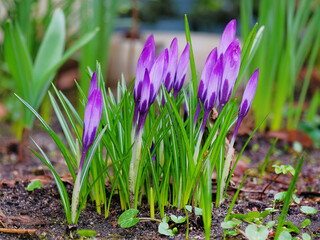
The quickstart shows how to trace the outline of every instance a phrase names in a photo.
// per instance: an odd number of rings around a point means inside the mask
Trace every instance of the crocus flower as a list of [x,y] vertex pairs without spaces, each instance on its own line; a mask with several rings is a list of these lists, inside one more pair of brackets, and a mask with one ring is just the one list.
[[139,91],[140,99],[138,103],[135,107],[138,111],[139,115],[139,119],[137,129],[137,135],[143,127],[148,112],[151,105],[155,100],[164,78],[165,73],[167,72],[168,62],[168,49],[165,49],[157,58],[154,63],[149,73],[148,69],[145,69],[143,82],[142,80],[141,85]]
[[187,43],[183,52],[182,53],[178,63],[176,72],[175,79],[173,85],[174,92],[173,93],[174,98],[175,98],[181,89],[183,85],[188,67],[190,59],[190,47],[189,43]]
[[85,110],[84,118],[83,135],[82,140],[83,146],[81,159],[79,167],[79,172],[82,172],[81,171],[87,151],[92,144],[96,136],[98,126],[99,126],[101,116],[102,112],[102,95],[100,89],[98,89],[97,84],[96,74],[94,71],[89,89],[88,100]]
[[259,68],[255,70],[255,71],[250,78],[246,86],[241,103],[239,107],[239,111],[238,118],[234,132],[233,137],[234,138],[236,137],[239,127],[243,119],[247,114],[248,113],[254,98],[257,86],[259,74]]
[[178,43],[177,38],[174,38],[171,43],[168,53],[169,59],[167,72],[164,80],[164,84],[168,93],[170,93],[173,87],[173,85],[175,78],[178,62],[178,54],[179,56],[178,49]]
[[134,113],[133,126],[135,126],[137,121],[138,113],[138,109],[139,103],[141,99],[141,92],[144,79],[145,75],[145,71],[146,69],[150,72],[151,69],[154,63],[155,55],[155,47],[154,38],[152,34],[151,34],[147,40],[145,44],[141,54],[138,60],[136,72],[135,84],[134,89],[134,96],[135,106]]
[[223,55],[221,55],[214,67],[207,82],[207,86],[206,93],[202,100],[203,101],[204,111],[203,123],[201,129],[203,132],[206,124],[207,118],[210,112],[214,106],[218,97],[221,82],[223,71]]
[[236,20],[234,19],[230,21],[225,28],[223,33],[221,37],[218,49],[218,53],[220,57],[222,53],[223,54],[224,54],[231,43],[235,38],[236,30]]
[[210,78],[212,71],[217,61],[217,48],[214,48],[210,53],[207,58],[204,66],[203,69],[201,77],[197,95],[198,101],[197,107],[194,118],[194,127],[195,127],[201,108],[200,100],[203,104],[204,102],[207,91],[207,88],[208,82]]
[[239,72],[241,57],[241,50],[239,44],[239,40],[235,39],[229,46],[226,51],[223,57],[223,74],[222,81],[219,94],[219,103],[218,103],[220,107],[219,111],[222,112],[221,111],[225,105],[229,100],[232,94],[234,86],[236,82]]

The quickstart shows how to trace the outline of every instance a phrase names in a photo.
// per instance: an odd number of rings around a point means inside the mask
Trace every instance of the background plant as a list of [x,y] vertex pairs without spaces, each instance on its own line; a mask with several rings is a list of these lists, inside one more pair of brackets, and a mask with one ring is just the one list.
[[[259,2],[258,9],[258,23],[265,26],[265,32],[261,42],[261,46],[258,50],[256,55],[250,66],[251,70],[261,65],[260,72],[261,73],[257,91],[257,96],[253,105],[256,121],[259,122],[267,113],[271,113],[270,119],[261,126],[263,130],[270,126],[274,131],[285,126],[289,129],[296,129],[300,120],[312,70],[319,50],[320,40],[320,34],[318,30],[318,23],[320,20],[320,6],[317,1],[305,0],[297,2],[289,0],[281,1],[274,1],[264,0]],[[241,0],[241,16],[242,36],[245,40],[249,33],[249,27],[253,20],[253,0]],[[296,94],[298,76],[301,70],[306,65],[308,70],[298,97]],[[298,99],[298,103],[295,107],[295,99]],[[286,125],[283,120],[287,116]]]
[[[95,36],[96,32],[95,30],[88,33],[77,41],[75,43],[69,50],[64,51],[65,43],[65,20],[64,15],[61,9],[57,9],[54,13],[42,42],[36,56],[35,60],[33,62],[25,40],[20,28],[18,22],[12,22],[8,20],[5,27],[4,54],[6,62],[14,80],[14,86],[15,92],[30,104],[37,111],[53,79],[58,68],[80,48],[88,42]],[[20,149],[23,149],[24,143],[29,135],[29,131],[32,127],[34,119],[34,115],[25,108],[22,108],[23,115],[22,120],[24,128],[22,142]],[[22,150],[20,150],[20,160],[22,157]]]

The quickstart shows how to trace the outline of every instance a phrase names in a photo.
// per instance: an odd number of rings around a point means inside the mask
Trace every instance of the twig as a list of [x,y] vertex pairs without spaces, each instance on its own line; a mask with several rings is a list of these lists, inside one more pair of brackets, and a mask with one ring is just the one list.
[[266,185],[260,194],[259,199],[262,199],[262,195],[264,194],[266,190],[272,183],[276,181],[276,180],[280,175],[279,173],[270,183]]
[[7,233],[22,234],[28,234],[32,235],[36,233],[37,229],[14,229],[4,228],[0,228],[0,232]]

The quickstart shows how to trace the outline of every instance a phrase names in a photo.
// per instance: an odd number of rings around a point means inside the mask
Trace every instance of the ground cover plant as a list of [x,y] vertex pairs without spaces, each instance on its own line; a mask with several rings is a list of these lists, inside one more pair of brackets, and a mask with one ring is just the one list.
[[[259,122],[248,127],[248,119],[254,121],[249,112],[255,98],[261,70],[250,66],[265,32],[263,27],[254,26],[242,43],[236,37],[236,20],[231,20],[225,27],[218,46],[209,51],[203,69],[196,69],[193,43],[186,15],[185,25],[186,45],[180,46],[176,37],[161,51],[156,51],[157,35],[147,34],[138,60],[135,77],[128,87],[126,79],[122,76],[115,91],[106,88],[105,66],[98,61],[92,65],[94,57],[106,62],[104,52],[89,52],[110,37],[112,23],[104,31],[97,33],[96,28],[80,41],[82,45],[94,38],[83,52],[89,54],[86,60],[83,54],[80,63],[81,81],[75,81],[76,103],[52,83],[49,90],[51,79],[47,79],[45,91],[54,113],[50,124],[38,109],[42,99],[31,100],[20,91],[15,92],[16,99],[43,129],[35,128],[34,133],[41,131],[42,137],[32,134],[29,150],[34,154],[29,158],[46,167],[34,169],[33,162],[7,165],[15,155],[15,145],[11,143],[5,148],[0,134],[0,229],[0,238],[7,239],[34,238],[55,239],[59,238],[72,239],[138,238],[151,239],[175,238],[180,239],[316,239],[320,236],[318,202],[320,188],[318,150],[306,148],[296,141],[292,146],[280,139],[270,140],[261,132],[255,132],[263,124],[267,114]],[[93,0],[100,13],[91,21],[92,26],[101,26],[107,15],[101,12],[106,6],[101,2]],[[318,94],[312,98],[307,115],[309,120],[318,114]],[[61,11],[56,10],[52,18],[64,19]],[[110,15],[114,14],[115,1],[111,1]],[[25,171],[32,175],[25,180]],[[84,4],[82,11],[90,13]],[[19,41],[24,43],[24,35]],[[17,59],[7,54],[18,63]]]

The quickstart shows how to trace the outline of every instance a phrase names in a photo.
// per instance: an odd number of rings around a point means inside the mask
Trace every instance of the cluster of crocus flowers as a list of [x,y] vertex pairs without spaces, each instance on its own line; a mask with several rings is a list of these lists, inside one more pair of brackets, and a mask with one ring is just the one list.
[[155,44],[153,35],[150,35],[145,44],[137,64],[135,83],[133,92],[135,105],[134,108],[133,124],[132,129],[132,140],[135,139],[135,144],[133,151],[132,159],[130,165],[129,180],[132,196],[135,189],[135,185],[137,176],[137,171],[140,161],[140,157],[142,132],[148,112],[149,112],[150,107],[156,99],[158,92],[163,82],[169,94],[173,88],[173,95],[175,98],[183,86],[189,62],[190,50],[189,42],[187,43],[178,62],[179,53],[178,48],[178,43],[176,38],[174,38],[169,49],[163,50],[155,60]]
[[97,85],[96,73],[94,71],[91,81],[88,96],[88,101],[85,109],[83,127],[82,146],[82,150],[81,159],[79,164],[77,177],[75,183],[73,191],[72,200],[71,212],[72,216],[72,221],[75,222],[77,211],[79,199],[80,189],[80,182],[82,170],[87,153],[90,147],[93,143],[96,137],[98,127],[100,122],[102,111],[102,105],[103,103],[102,98],[102,94],[100,90]]
[[202,73],[198,90],[197,99],[198,97],[198,103],[194,119],[194,127],[195,127],[201,108],[201,102],[204,107],[204,116],[201,129],[202,131],[204,130],[208,115],[214,106],[219,107],[219,113],[221,111],[232,95],[233,89],[237,79],[239,71],[241,58],[241,52],[239,44],[239,40],[235,38],[236,30],[236,20],[231,20],[226,27],[222,35],[218,48],[213,49],[210,53],[205,63]]

